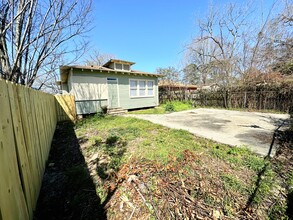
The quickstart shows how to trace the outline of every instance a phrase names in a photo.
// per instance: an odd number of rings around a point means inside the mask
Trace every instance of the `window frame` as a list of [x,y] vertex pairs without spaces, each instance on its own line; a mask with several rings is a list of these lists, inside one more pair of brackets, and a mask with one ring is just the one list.
[[[139,79],[129,79],[129,97],[132,98],[140,98],[155,97],[155,80]],[[131,88],[131,81],[136,81],[136,94],[135,96],[131,95],[131,90],[134,90],[132,86]],[[140,83],[141,81],[145,82],[145,86],[144,90],[145,94],[143,95],[139,95],[140,93]],[[152,82],[152,87],[149,87],[153,89],[149,89],[148,82]],[[152,95],[148,95],[148,91],[151,90],[153,91],[153,93]]]
[[[123,71],[123,64],[121,63],[114,63],[114,69],[119,71]],[[121,65],[121,69],[116,67],[118,66],[116,65]]]
[[[120,71],[124,71],[129,72],[131,71],[131,67],[130,64],[118,63],[114,63],[114,70]],[[119,69],[118,70],[117,65],[121,65],[121,69]],[[125,66],[128,66],[128,69],[125,69]]]
[[[137,97],[138,93],[138,83],[140,83],[136,80],[129,80],[129,96],[132,97]],[[131,87],[131,81],[135,81],[136,85],[136,89],[135,87],[132,87]],[[137,95],[133,96],[131,95],[131,91],[135,89],[133,88],[135,88],[136,94]]]
[[[146,95],[149,96],[154,96],[154,81],[152,80],[147,80],[146,83]],[[152,86],[151,89],[149,89],[148,82],[152,82]],[[147,92],[152,91],[152,95],[147,94],[149,93]]]
[[[130,65],[128,64],[123,64],[122,67],[124,71],[128,71],[128,73],[131,69]],[[128,66],[128,69],[125,69],[125,66]]]

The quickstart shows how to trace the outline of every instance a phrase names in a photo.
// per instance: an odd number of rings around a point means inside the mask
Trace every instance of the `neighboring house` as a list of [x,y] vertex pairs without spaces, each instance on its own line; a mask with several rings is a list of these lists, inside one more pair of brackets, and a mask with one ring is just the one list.
[[177,82],[167,81],[163,80],[158,83],[159,89],[160,90],[170,90],[174,91],[183,90],[187,91],[196,90],[198,89],[198,86],[189,84],[185,84]]
[[195,94],[198,87],[195,85],[181,84],[183,83],[169,81],[163,80],[161,80],[158,85],[159,87],[159,98],[161,103],[164,103],[168,101],[177,100],[183,101],[186,100],[190,100],[194,94]]
[[199,89],[199,90],[212,91],[217,91],[219,88],[220,90],[220,86],[216,83],[214,83],[210,85],[202,85]]
[[117,109],[121,108],[125,110],[149,107],[154,107],[159,104],[158,97],[158,77],[161,77],[162,75],[132,70],[131,67],[134,63],[132,62],[114,59],[112,59],[102,66],[61,66],[60,71],[61,81],[58,82],[61,85],[62,93],[68,93],[75,96],[76,108],[77,114],[89,114],[98,112],[102,106],[106,106],[110,109]]

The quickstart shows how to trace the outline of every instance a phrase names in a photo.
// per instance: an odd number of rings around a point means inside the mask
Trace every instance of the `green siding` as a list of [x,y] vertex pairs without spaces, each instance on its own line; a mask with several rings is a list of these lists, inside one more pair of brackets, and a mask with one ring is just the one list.
[[[86,76],[106,78],[105,77],[118,78],[118,96],[120,107],[124,109],[132,109],[148,107],[153,107],[158,105],[158,82],[157,77],[142,76],[130,74],[124,73],[126,74],[119,74],[108,73],[97,71],[92,71],[84,70],[84,71],[73,69],[72,81],[74,82],[74,77],[88,77]],[[139,97],[131,98],[129,92],[130,87],[129,86],[129,79],[137,79],[154,80],[154,97]],[[85,101],[75,103],[77,104],[76,109],[77,107],[77,114],[81,114],[92,113],[97,112],[100,108],[100,106],[109,105],[108,100],[102,101],[93,101],[83,100]],[[70,92],[74,94],[74,90]],[[107,94],[111,94],[110,90]]]
[[[123,75],[119,78],[119,90],[120,104],[123,109],[133,109],[137,108],[150,107],[157,106],[158,104],[158,94],[157,79],[156,77],[152,77],[128,75],[127,76]],[[154,80],[154,93],[155,93],[153,97],[139,97],[131,98],[129,94],[129,88],[130,90],[129,83],[129,79],[137,79]]]
[[101,106],[106,106],[108,105],[108,101],[94,101],[86,100],[84,101],[77,101],[76,104],[76,110],[77,114],[86,114],[95,113],[101,110]]

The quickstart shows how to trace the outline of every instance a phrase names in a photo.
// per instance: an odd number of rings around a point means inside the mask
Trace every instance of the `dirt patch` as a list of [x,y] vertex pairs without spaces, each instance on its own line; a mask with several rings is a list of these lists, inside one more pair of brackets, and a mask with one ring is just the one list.
[[51,219],[49,220],[56,219],[105,219],[104,210],[100,202],[100,198],[96,195],[96,189],[89,174],[84,158],[80,150],[78,140],[75,135],[74,128],[71,123],[61,123],[57,125],[52,144],[47,166],[44,176],[35,214],[34,219]]

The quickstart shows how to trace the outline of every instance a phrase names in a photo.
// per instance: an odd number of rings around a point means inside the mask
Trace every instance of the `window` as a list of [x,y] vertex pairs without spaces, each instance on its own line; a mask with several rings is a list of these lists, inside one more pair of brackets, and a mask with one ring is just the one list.
[[122,64],[115,63],[115,69],[120,70],[122,70]]
[[145,96],[146,94],[146,90],[145,92],[146,88],[146,82],[144,81],[139,81],[139,96]]
[[130,80],[130,96],[132,97],[137,96],[137,85],[138,85],[136,80]]
[[130,80],[130,97],[143,97],[154,96],[154,81],[144,80]]
[[153,81],[147,81],[147,95],[149,96],[153,96],[154,95],[153,86]]
[[121,70],[130,71],[130,65],[128,64],[114,63],[114,69],[117,70]]
[[130,69],[130,65],[124,64],[123,63],[123,68],[124,70],[129,71]]

